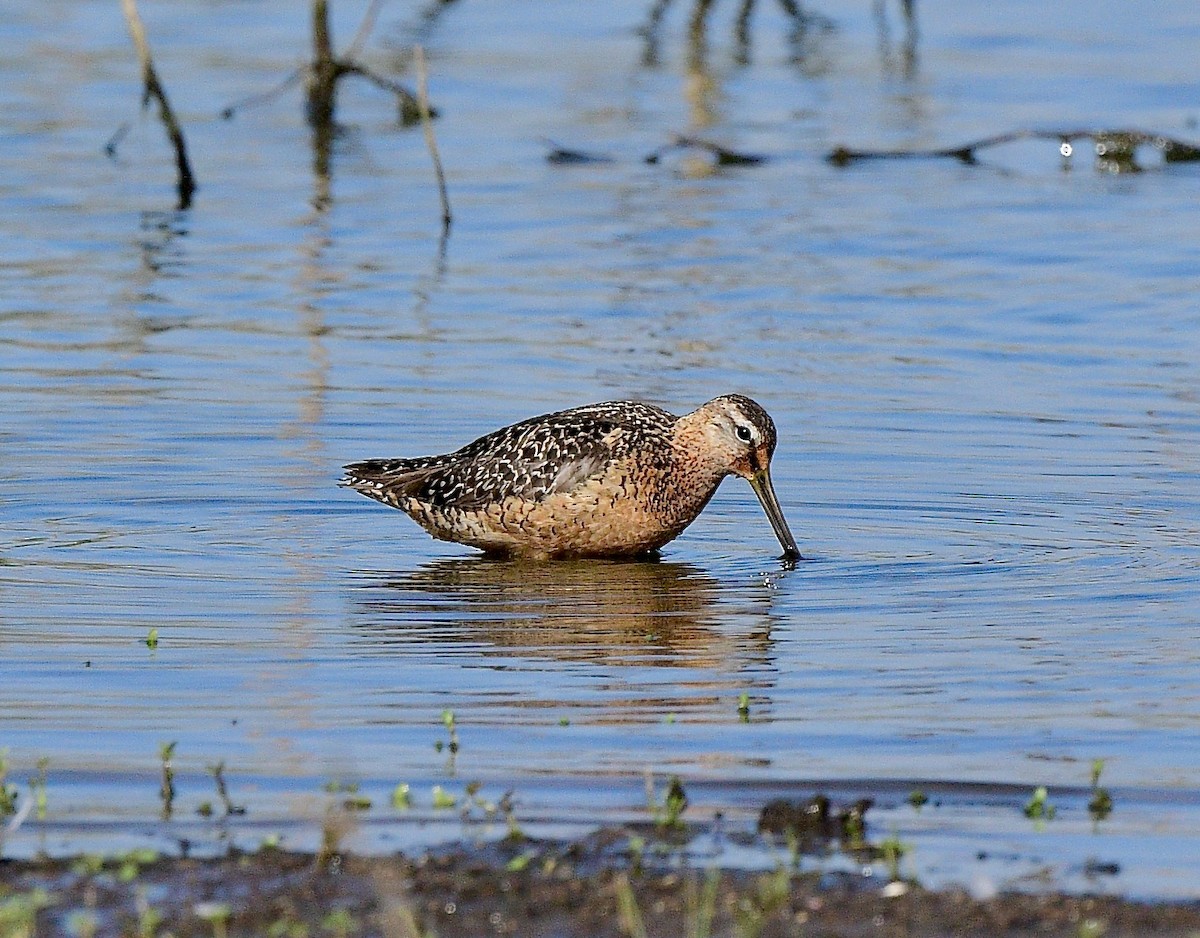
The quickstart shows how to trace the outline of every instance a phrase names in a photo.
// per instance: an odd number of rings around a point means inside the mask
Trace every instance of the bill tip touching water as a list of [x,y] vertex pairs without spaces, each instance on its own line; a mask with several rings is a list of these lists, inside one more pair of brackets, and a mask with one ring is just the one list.
[[679,417],[655,406],[633,401],[604,402],[539,416],[494,431],[449,454],[415,458],[372,459],[348,464],[341,484],[406,513],[432,536],[499,554],[537,558],[630,557],[651,553],[677,537],[702,511],[726,475],[745,477],[756,495],[783,549],[782,559],[790,563],[802,559],[773,488],[769,467],[778,441],[774,422],[764,408],[746,396],[731,394],[714,398],[692,412]]

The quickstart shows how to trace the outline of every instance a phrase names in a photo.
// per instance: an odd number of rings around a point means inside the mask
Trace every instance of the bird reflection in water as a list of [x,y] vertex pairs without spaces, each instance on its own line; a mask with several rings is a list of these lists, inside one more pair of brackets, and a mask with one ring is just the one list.
[[650,665],[713,669],[727,674],[768,663],[770,644],[769,590],[748,597],[744,591],[726,589],[704,570],[689,564],[657,561],[566,561],[553,564],[475,557],[443,558],[391,579],[380,578],[360,590],[354,609],[354,623],[371,644],[379,646],[468,643],[480,654],[530,657],[566,661],[599,660],[612,665]]

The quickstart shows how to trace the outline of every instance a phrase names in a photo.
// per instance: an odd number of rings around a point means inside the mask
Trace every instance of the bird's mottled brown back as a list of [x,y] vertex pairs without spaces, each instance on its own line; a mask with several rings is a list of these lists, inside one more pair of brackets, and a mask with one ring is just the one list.
[[668,452],[667,441],[677,417],[660,408],[636,402],[605,402],[540,416],[490,433],[448,455],[412,459],[371,460],[346,466],[347,483],[364,494],[401,508],[403,499],[413,499],[435,509],[469,511],[513,497],[535,502],[551,493],[569,490],[614,462],[636,452],[646,457]]

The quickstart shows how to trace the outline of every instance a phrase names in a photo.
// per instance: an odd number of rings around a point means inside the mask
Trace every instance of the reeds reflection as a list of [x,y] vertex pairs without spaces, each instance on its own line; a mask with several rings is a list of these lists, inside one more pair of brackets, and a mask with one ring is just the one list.
[[657,561],[535,563],[474,557],[440,559],[396,578],[382,578],[361,589],[354,605],[354,624],[372,643],[381,645],[458,642],[471,644],[477,652],[569,661],[599,660],[607,664],[673,666],[734,671],[763,662],[769,653],[771,621],[764,602],[747,618],[737,599],[724,600],[722,586],[705,571],[689,564]]

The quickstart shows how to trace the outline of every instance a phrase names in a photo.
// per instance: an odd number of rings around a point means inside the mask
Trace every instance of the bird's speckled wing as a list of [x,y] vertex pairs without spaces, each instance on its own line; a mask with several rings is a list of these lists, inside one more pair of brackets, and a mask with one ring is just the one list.
[[536,417],[491,433],[451,454],[415,459],[373,460],[346,466],[347,483],[362,493],[394,505],[400,497],[413,498],[432,506],[471,510],[512,496],[535,501],[551,493],[569,491],[607,468],[613,461],[644,448],[651,437],[669,436],[676,417],[658,407],[634,402],[607,402]]

